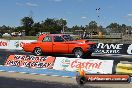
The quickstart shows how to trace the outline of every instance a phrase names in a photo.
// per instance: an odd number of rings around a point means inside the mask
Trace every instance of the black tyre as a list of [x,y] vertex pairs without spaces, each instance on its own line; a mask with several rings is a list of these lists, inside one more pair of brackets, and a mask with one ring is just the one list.
[[92,56],[92,52],[89,52],[84,54],[84,58],[91,57]]
[[84,54],[82,49],[80,48],[75,48],[73,52],[74,56],[78,58],[79,58],[83,57],[83,53]]
[[40,56],[41,56],[43,52],[42,52],[41,48],[35,48],[33,53],[35,54],[33,55]]
[[76,77],[76,81],[78,85],[83,86],[86,82],[86,78],[79,75],[79,73],[77,73]]

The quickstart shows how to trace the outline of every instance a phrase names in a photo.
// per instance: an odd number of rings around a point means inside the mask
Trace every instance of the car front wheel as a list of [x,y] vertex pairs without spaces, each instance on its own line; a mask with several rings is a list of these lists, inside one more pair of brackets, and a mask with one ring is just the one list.
[[83,50],[80,48],[75,48],[73,54],[74,52],[74,56],[78,58],[81,58],[83,55]]
[[33,55],[40,56],[42,55],[42,51],[41,48],[35,48],[33,53],[35,54]]

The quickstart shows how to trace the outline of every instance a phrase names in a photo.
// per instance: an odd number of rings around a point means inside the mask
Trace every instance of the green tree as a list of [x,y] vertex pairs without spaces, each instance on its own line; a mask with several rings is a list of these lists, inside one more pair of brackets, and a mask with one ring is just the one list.
[[17,32],[21,31],[26,27],[22,26],[17,26],[19,27],[15,27],[14,31]]
[[65,31],[67,23],[66,20],[65,20],[61,18],[62,19],[56,20],[57,25],[60,26],[63,32]]
[[106,28],[110,29],[110,32],[113,33],[121,33],[122,31],[122,26],[120,24],[116,23],[111,23],[111,24],[106,27]]
[[60,19],[54,19],[48,18],[43,22],[41,23],[43,24],[41,24],[43,28],[43,31],[55,33],[60,33],[64,26],[65,28],[67,23],[66,20]]
[[98,27],[96,22],[95,21],[91,21],[89,24],[89,29],[96,30],[97,30]]
[[0,33],[4,34],[5,33],[11,33],[14,29],[15,28],[8,26],[4,25],[0,27]]
[[21,19],[21,23],[25,29],[26,35],[31,35],[30,31],[31,31],[34,21],[33,20],[31,17],[25,17]]
[[122,32],[124,35],[127,29],[127,26],[124,24],[121,25]]
[[40,22],[36,22],[38,23],[34,23],[33,26],[33,34],[31,35],[35,35],[39,33],[37,32],[42,32],[42,24],[41,26]]

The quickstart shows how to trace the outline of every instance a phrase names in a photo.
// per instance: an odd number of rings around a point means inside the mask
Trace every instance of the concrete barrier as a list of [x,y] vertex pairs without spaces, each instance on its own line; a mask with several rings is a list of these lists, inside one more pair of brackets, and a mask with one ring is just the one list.
[[116,69],[116,73],[123,74],[128,74],[132,75],[132,64],[126,64],[118,63]]

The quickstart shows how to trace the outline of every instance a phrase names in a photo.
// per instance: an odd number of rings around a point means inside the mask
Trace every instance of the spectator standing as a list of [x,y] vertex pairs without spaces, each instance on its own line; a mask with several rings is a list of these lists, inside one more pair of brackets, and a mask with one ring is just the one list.
[[129,30],[127,28],[126,30],[126,34],[129,34]]
[[87,35],[85,31],[84,31],[83,35],[83,39],[85,39]]
[[18,36],[21,37],[22,35],[22,34],[19,30]]

